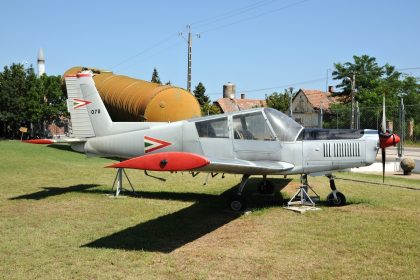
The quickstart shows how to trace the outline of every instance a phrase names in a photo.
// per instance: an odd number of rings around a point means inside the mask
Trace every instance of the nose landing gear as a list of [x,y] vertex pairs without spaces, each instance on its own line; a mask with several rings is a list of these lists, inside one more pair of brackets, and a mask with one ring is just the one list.
[[332,191],[327,197],[327,201],[330,206],[342,206],[346,204],[346,198],[343,193],[339,192],[336,187],[334,179],[335,178],[331,175],[327,175],[327,176],[329,179],[330,183],[330,187]]

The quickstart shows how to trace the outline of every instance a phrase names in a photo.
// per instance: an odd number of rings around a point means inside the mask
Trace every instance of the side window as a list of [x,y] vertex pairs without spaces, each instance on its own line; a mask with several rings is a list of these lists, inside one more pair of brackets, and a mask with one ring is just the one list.
[[244,140],[253,140],[270,141],[275,140],[267,124],[267,123],[262,114],[262,112],[257,112],[255,113],[245,114],[233,116],[233,122],[234,138]]
[[222,118],[214,119],[203,121],[197,122],[195,123],[197,131],[199,135],[199,137],[214,138],[229,138],[228,130],[227,119],[226,117]]

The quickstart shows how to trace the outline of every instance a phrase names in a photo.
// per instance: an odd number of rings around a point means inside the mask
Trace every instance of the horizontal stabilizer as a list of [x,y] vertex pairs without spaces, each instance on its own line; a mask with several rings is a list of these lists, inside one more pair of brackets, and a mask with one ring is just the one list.
[[137,157],[124,161],[107,166],[107,167],[118,168],[124,168],[145,170],[156,171],[176,171],[193,170],[207,165],[211,162],[206,158],[197,154],[182,152],[168,152],[164,153],[159,153],[146,155]]
[[65,143],[69,144],[76,143],[83,143],[87,141],[76,138],[66,138],[64,139],[38,139],[24,140],[23,142],[27,143],[36,144],[43,144],[48,145],[57,143],[58,144]]
[[36,144],[45,144],[47,145],[55,143],[55,140],[51,139],[34,139],[30,140],[24,140],[23,142],[27,143]]

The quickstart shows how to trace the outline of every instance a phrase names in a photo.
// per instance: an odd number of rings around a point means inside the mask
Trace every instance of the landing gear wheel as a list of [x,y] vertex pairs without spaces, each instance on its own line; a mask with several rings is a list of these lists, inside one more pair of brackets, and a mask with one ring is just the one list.
[[237,212],[244,211],[246,208],[246,202],[245,198],[240,195],[234,194],[236,195],[232,195],[228,200],[228,206],[232,211]]
[[272,181],[267,180],[263,180],[258,186],[258,190],[260,194],[273,194],[274,192],[274,183],[273,185]]
[[335,199],[333,193],[331,192],[327,197],[328,204],[331,206],[342,206],[346,204],[346,199],[343,193],[340,192],[336,192],[337,199]]

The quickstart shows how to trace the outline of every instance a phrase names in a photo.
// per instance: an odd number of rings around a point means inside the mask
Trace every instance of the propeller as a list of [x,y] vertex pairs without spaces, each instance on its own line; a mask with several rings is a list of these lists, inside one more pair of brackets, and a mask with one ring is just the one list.
[[383,183],[384,183],[385,177],[385,172],[386,152],[386,148],[391,146],[395,146],[396,144],[400,142],[400,138],[397,134],[393,134],[391,131],[386,129],[386,120],[385,95],[383,95],[383,109],[382,120],[381,129],[379,132],[379,142],[381,150],[382,170],[383,179]]

